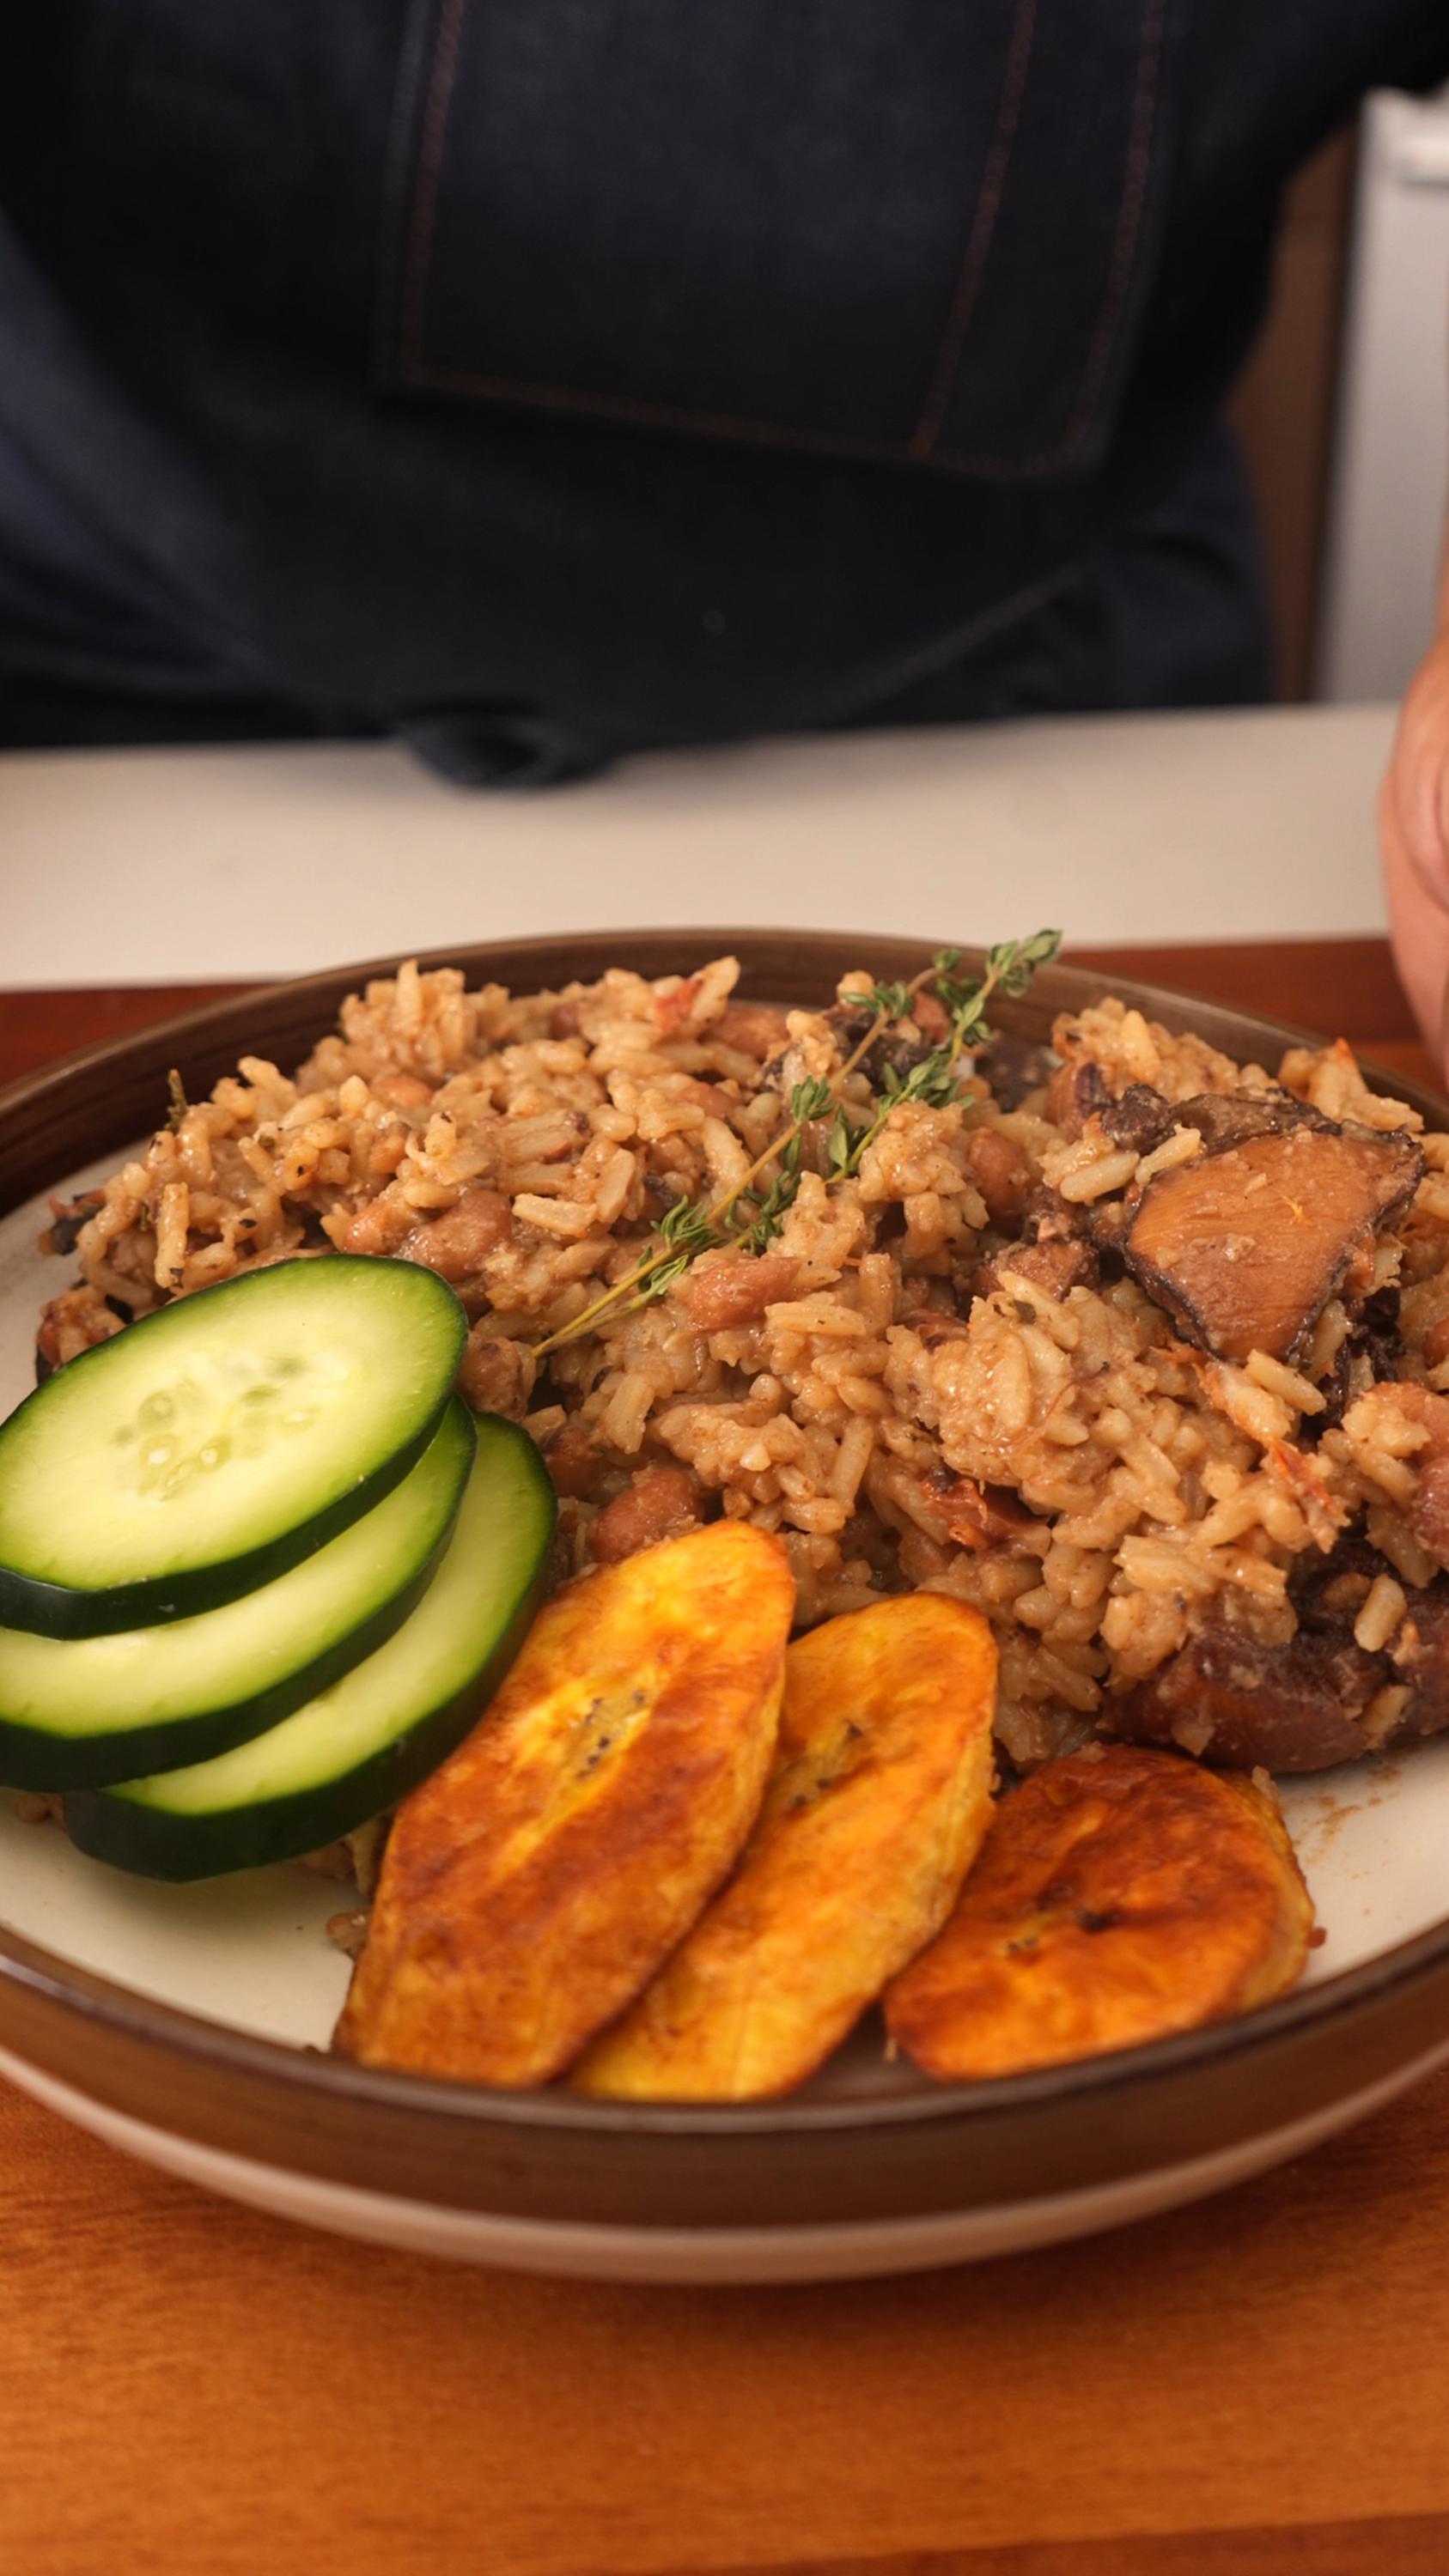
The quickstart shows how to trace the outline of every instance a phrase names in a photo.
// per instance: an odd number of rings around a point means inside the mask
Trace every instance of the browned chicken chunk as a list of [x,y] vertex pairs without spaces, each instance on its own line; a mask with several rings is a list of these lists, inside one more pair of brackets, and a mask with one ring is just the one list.
[[1284,1644],[1267,1645],[1224,1625],[1191,1641],[1112,1712],[1111,1729],[1139,1742],[1174,1744],[1217,1765],[1243,1770],[1259,1766],[1278,1773],[1315,1771],[1360,1758],[1369,1747],[1360,1719],[1387,1676],[1379,1660],[1357,1649],[1348,1630],[1338,1639],[1301,1632]]
[[[1263,1767],[1279,1774],[1313,1772],[1449,1729],[1449,1583],[1406,1589],[1406,1612],[1386,1651],[1366,1652],[1353,1639],[1353,1601],[1337,1612],[1326,1606],[1335,1589],[1331,1580],[1299,1604],[1303,1625],[1287,1642],[1267,1645],[1225,1624],[1205,1631],[1113,1707],[1109,1730],[1136,1741],[1176,1745],[1214,1764],[1235,1768]],[[1349,1545],[1349,1561],[1361,1556],[1365,1569],[1355,1589],[1367,1593],[1371,1557]]]
[[1257,1135],[1292,1133],[1305,1127],[1334,1134],[1334,1124],[1315,1108],[1284,1090],[1200,1094],[1178,1104],[1173,1112],[1174,1124],[1198,1131],[1204,1152],[1212,1155],[1230,1149]]
[[1168,1312],[1183,1332],[1221,1358],[1239,1362],[1255,1350],[1286,1361],[1298,1353],[1357,1250],[1405,1203],[1423,1170],[1420,1150],[1408,1135],[1302,1124],[1259,1134],[1161,1176],[1149,1185],[1128,1228],[1124,1248],[1127,1265],[1149,1296]]

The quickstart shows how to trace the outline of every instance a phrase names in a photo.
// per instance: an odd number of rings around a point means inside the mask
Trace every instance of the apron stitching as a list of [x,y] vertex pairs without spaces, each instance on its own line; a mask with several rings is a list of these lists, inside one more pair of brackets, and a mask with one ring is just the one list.
[[1078,395],[1051,462],[1058,463],[1068,460],[1086,432],[1119,325],[1136,259],[1152,146],[1157,86],[1162,62],[1167,0],[1146,0],[1137,81],[1133,104],[1127,165],[1111,266]]
[[410,228],[401,320],[401,365],[405,375],[421,367],[426,292],[430,274],[439,187],[443,166],[448,118],[468,0],[445,0],[436,34]]
[[[798,451],[885,463],[930,460],[939,437],[940,419],[932,424],[930,404],[910,442],[865,440],[622,396],[607,395],[428,363],[423,348],[425,308],[449,112],[468,0],[445,0],[435,43],[411,222],[400,341],[400,375],[415,388],[517,399],[549,408],[778,445]],[[1024,459],[948,449],[943,461],[959,472],[984,472],[1013,483],[1048,477],[1070,462],[1088,427],[1120,324],[1136,260],[1150,160],[1168,0],[1146,0],[1129,131],[1127,161],[1109,271],[1075,403],[1055,444]],[[1006,124],[1018,39],[1023,39],[1021,65],[1023,84],[1036,0],[1019,0],[1006,86],[992,150],[1003,147],[997,185],[968,298],[966,270],[945,332],[949,343],[963,302],[956,356],[977,299],[1020,103],[1020,86],[1011,97],[1011,125]],[[969,267],[992,174],[988,166],[966,255]],[[925,450],[916,445],[924,428],[930,431]]]
[[409,382],[418,387],[519,399],[531,404],[667,428],[680,428],[807,451],[899,463],[905,451],[903,444],[854,437],[849,434],[811,431],[755,418],[713,413],[621,395],[597,393],[524,379],[430,364],[415,364],[409,371]]
[[909,443],[909,455],[918,460],[928,460],[935,448],[955,382],[986,269],[1018,125],[1036,22],[1036,0],[1018,0],[997,118],[958,282],[938,351],[920,421]]

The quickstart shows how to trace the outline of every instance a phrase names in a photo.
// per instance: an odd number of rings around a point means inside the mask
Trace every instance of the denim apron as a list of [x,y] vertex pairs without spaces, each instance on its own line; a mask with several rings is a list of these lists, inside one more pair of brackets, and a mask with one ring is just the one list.
[[[1400,59],[1449,70],[1444,8],[1412,0],[1050,0],[249,0],[53,0],[0,115],[0,415],[0,731],[8,688],[187,703],[192,722],[400,729],[459,774],[525,780],[569,775],[633,747],[880,716],[1003,713],[1027,704],[1141,702],[1179,662],[1176,695],[1248,695],[1263,673],[1246,515],[1213,411],[1254,324],[1281,178],[1364,86]],[[1154,577],[1113,603],[1135,545]]]

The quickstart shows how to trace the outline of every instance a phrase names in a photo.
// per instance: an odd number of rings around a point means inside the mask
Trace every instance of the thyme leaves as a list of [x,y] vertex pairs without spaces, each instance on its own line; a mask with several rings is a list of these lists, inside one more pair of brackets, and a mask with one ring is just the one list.
[[[811,1077],[791,1087],[788,1123],[734,1184],[707,1204],[679,1200],[655,1228],[655,1248],[626,1275],[534,1347],[537,1358],[599,1324],[637,1310],[673,1288],[703,1252],[724,1247],[759,1254],[777,1237],[799,1190],[805,1133],[814,1122],[830,1119],[823,1143],[827,1187],[858,1174],[865,1154],[899,1107],[910,1102],[942,1108],[961,1096],[961,1057],[977,1050],[991,1035],[985,1014],[992,994],[1021,995],[1039,967],[1056,957],[1062,933],[1048,929],[988,949],[984,974],[977,978],[960,975],[960,950],[942,949],[910,983],[877,981],[850,999],[871,1014],[868,1027],[833,1078]],[[929,989],[948,1016],[946,1034],[904,1069],[888,1062],[882,1070],[871,1115],[854,1123],[841,1094],[883,1031],[909,1016],[916,996]]]

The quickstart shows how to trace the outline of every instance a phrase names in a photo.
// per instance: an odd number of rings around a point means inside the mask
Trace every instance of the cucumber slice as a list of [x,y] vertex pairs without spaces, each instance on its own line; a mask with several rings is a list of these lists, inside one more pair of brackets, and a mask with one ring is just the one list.
[[462,1351],[467,1322],[452,1290],[430,1270],[400,1261],[333,1255],[276,1264],[176,1301],[62,1367],[0,1427],[0,1622],[55,1637],[90,1636],[206,1612],[280,1575],[361,1516],[408,1473],[434,1436]]
[[472,1417],[455,1397],[425,1455],[397,1487],[360,1520],[287,1574],[223,1607],[161,1626],[84,1639],[63,1640],[0,1628],[0,1779],[13,1787],[48,1790],[99,1786],[219,1754],[267,1730],[380,1647],[415,1608],[447,1544],[465,1488],[474,1448]]
[[67,1794],[64,1819],[75,1844],[92,1856],[148,1876],[182,1881],[297,1857],[334,1840],[392,1804],[439,1763],[467,1733],[521,1645],[542,1590],[557,1506],[542,1460],[524,1431],[495,1416],[481,1416],[472,1470],[449,1549],[418,1608],[390,1640],[328,1691],[250,1743],[207,1762],[102,1790]]

